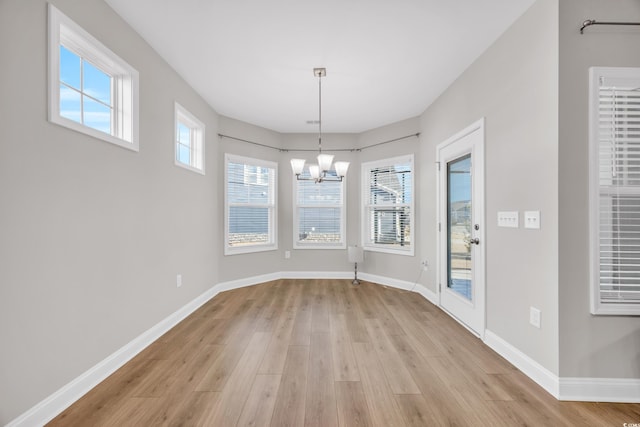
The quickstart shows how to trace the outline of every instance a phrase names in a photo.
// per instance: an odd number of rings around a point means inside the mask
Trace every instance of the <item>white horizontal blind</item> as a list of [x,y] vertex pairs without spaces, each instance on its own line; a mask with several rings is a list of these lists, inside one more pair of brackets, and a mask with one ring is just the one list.
[[640,314],[640,70],[636,70],[636,75],[607,75],[606,69],[600,69],[601,73],[596,77],[597,87],[591,90],[597,90],[597,118],[592,125],[598,127],[591,132],[597,137],[598,176],[597,203],[598,261],[599,269],[597,290],[596,312],[615,314]]
[[[320,183],[306,181],[296,181],[296,224],[295,246],[299,248],[308,247],[343,247],[345,243],[344,230],[344,182],[324,181]],[[300,177],[309,179],[309,174],[306,169]],[[335,171],[330,171],[326,174],[331,178],[335,179]]]
[[276,165],[269,162],[227,155],[226,168],[226,246],[229,252],[248,252],[257,247],[273,246],[275,242],[275,197]]
[[411,251],[412,239],[413,180],[413,165],[412,158],[390,159],[388,163],[383,162],[363,168],[365,175],[365,219],[366,225],[364,246],[384,248],[402,251]]

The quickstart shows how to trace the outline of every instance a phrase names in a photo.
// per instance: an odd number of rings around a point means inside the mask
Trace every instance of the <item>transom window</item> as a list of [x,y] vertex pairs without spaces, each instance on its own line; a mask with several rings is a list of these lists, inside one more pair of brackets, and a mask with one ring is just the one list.
[[137,151],[139,147],[138,140],[138,72],[114,53],[52,5],[49,3],[49,121],[114,144]]
[[204,136],[205,128],[204,124],[179,104],[175,103],[175,161],[176,165],[204,174]]
[[406,156],[366,163],[362,163],[363,201],[363,247],[367,250],[413,255],[414,251],[413,246],[413,199],[413,155]]
[[225,255],[271,250],[277,249],[276,210],[276,199],[277,163],[227,154],[225,154],[225,181],[226,185],[225,198]]
[[[294,248],[301,249],[337,249],[346,247],[344,203],[344,193],[345,178],[341,181],[324,181],[318,184],[312,180],[296,180],[294,200]],[[310,178],[309,172],[304,170],[301,177]],[[335,177],[335,171],[329,171],[328,175],[333,174]]]

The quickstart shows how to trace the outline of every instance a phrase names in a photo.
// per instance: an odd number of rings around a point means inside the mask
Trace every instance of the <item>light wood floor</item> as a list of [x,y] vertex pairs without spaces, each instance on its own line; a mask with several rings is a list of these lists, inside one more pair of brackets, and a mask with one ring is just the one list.
[[52,421],[51,426],[270,426],[515,426],[621,426],[625,423],[640,423],[640,404],[620,404],[559,402],[438,309],[416,294],[364,282],[358,287],[353,287],[348,280],[283,280],[221,293],[150,346]]

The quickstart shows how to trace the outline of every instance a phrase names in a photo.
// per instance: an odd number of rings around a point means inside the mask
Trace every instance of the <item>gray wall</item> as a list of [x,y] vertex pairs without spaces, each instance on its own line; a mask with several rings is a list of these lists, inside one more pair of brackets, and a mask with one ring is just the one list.
[[[436,219],[435,146],[481,118],[485,117],[486,270],[487,328],[552,372],[558,374],[558,219],[558,157],[557,153],[558,39],[558,0],[539,0],[422,114],[420,158],[420,233],[421,255],[433,264],[436,258]],[[521,217],[524,210],[540,210],[542,229],[536,230],[497,228],[497,212],[503,210],[519,210]],[[532,305],[542,311],[542,326],[539,330],[529,324],[529,309]],[[425,284],[435,291],[435,269],[430,269]]]
[[[139,154],[47,122],[47,6],[45,0],[3,0],[0,4],[0,95],[0,118],[3,131],[0,140],[0,349],[0,424],[7,423],[217,283],[221,214],[217,202],[220,190],[214,168],[220,158],[216,147],[217,115],[174,71],[102,1],[56,0],[56,6],[137,69],[140,74],[140,149]],[[206,176],[173,166],[174,100],[178,102],[206,124]],[[176,273],[184,275],[182,288],[176,288]]]
[[640,67],[640,31],[636,28],[612,27],[591,27],[581,36],[578,30],[584,19],[595,19],[601,21],[640,21],[640,2],[636,0],[618,0],[614,2],[603,0],[561,0],[560,5],[560,135],[559,153],[560,163],[560,217],[560,273],[559,278],[560,314],[560,373],[562,377],[640,378],[640,317],[594,316],[589,313],[588,166],[588,70],[590,66]]

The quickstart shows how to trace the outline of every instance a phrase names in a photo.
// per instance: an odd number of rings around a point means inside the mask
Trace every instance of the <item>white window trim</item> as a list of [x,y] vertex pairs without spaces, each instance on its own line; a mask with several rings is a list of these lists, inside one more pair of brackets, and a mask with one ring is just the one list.
[[[49,121],[73,130],[134,151],[139,151],[138,117],[139,95],[139,75],[136,70],[55,7],[50,2],[48,6],[49,16],[49,23],[48,67],[49,85],[48,91],[49,97]],[[112,93],[114,105],[114,113],[115,133],[119,136],[110,135],[67,118],[60,115],[60,46],[61,42],[86,58],[104,71],[114,74]]]
[[[362,186],[361,197],[362,201],[361,208],[361,213],[362,233],[361,231],[362,246],[365,251],[379,252],[399,255],[414,256],[415,250],[415,191],[416,177],[414,159],[414,154],[407,155],[361,163],[361,180]],[[396,163],[408,162],[411,164],[412,184],[411,192],[412,190],[411,203],[408,204],[410,209],[410,244],[408,248],[390,248],[382,245],[369,242],[367,237],[370,230],[370,221],[368,216],[369,200],[369,171],[374,168],[382,166],[387,166]]]
[[[337,206],[332,204],[322,205],[315,204],[311,205],[297,205],[297,195],[299,181],[295,180],[295,185],[293,185],[293,249],[318,249],[325,250],[346,249],[346,199],[346,177],[344,177],[341,183],[342,202],[341,205],[341,219],[340,217],[341,231],[340,242],[334,243],[320,243],[316,242],[312,243],[301,243],[297,237],[299,234],[299,208],[309,207],[328,208],[334,208]],[[321,182],[314,185],[323,185]]]
[[[274,162],[252,158],[225,153],[224,176],[224,195],[225,201],[224,224],[224,252],[225,256],[230,255],[243,254],[268,251],[273,251],[278,249],[278,231],[277,227],[278,223],[277,217],[278,211],[278,203],[277,199],[278,191],[278,164]],[[241,163],[256,166],[270,168],[274,169],[273,205],[270,228],[272,229],[272,242],[255,244],[239,247],[235,247],[229,246],[229,213],[228,192],[228,162],[237,163]],[[252,205],[243,205],[247,207]]]
[[[185,169],[204,175],[205,175],[205,125],[197,118],[177,102],[175,102],[174,111],[174,164]],[[179,121],[189,127],[191,140],[190,143],[190,149],[191,155],[190,164],[181,163],[178,159],[178,151],[177,134]],[[198,163],[198,159],[202,166],[200,169],[192,164]]]
[[599,90],[601,77],[618,78],[637,78],[640,74],[640,68],[604,67],[591,67],[589,71],[589,168],[589,234],[590,256],[590,309],[592,314],[599,315],[640,315],[640,304],[607,304],[602,302],[600,295],[600,243],[599,239],[600,227],[599,207],[600,191],[600,180],[599,171],[600,167],[599,144]]

